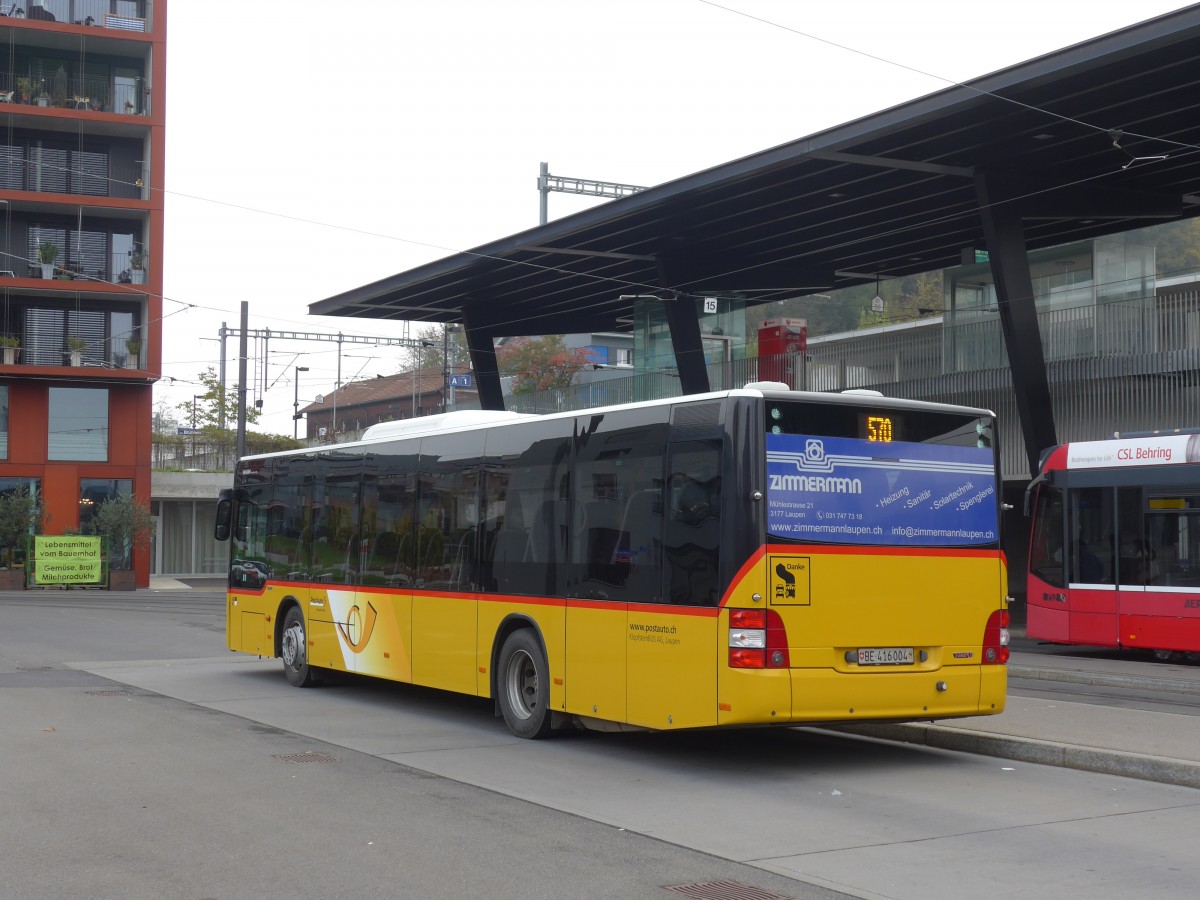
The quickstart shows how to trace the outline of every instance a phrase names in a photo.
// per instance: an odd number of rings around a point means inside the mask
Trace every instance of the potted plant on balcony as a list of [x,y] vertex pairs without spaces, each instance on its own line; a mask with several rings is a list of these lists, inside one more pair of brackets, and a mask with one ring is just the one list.
[[137,369],[140,365],[140,353],[142,345],[142,341],[137,338],[129,338],[125,343],[128,355],[126,364],[128,368]]
[[130,261],[131,277],[131,283],[136,284],[144,284],[145,280],[145,273],[144,269],[145,261],[145,255],[142,251],[136,250],[131,253]]
[[2,335],[0,338],[0,347],[3,351],[3,360],[6,365],[12,365],[16,364],[20,348],[20,339],[12,335]]
[[0,495],[0,590],[24,590],[26,577],[25,560],[29,536],[41,528],[41,510],[39,498],[26,486]]
[[29,77],[18,77],[16,80],[16,89],[19,102],[27,104],[31,101],[32,95],[32,83]]
[[97,533],[107,538],[109,562],[109,590],[134,590],[136,586],[133,564],[134,548],[148,546],[155,522],[148,507],[131,495],[119,495],[103,501],[96,510],[94,522]]
[[38,262],[41,266],[43,279],[53,279],[54,275],[54,264],[59,252],[57,245],[48,241],[44,241],[38,244],[36,255]]
[[70,365],[74,367],[78,367],[82,366],[82,354],[88,344],[87,340],[75,335],[68,335],[66,340],[70,356]]

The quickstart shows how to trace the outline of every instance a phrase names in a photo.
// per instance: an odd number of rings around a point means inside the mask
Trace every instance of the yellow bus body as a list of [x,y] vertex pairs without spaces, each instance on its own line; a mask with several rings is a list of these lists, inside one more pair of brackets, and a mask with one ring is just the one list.
[[[744,565],[718,608],[582,600],[270,582],[258,591],[230,591],[226,638],[229,649],[266,656],[279,656],[279,630],[288,607],[296,604],[305,617],[310,665],[487,697],[494,693],[493,669],[500,639],[513,622],[533,625],[544,647],[550,680],[549,709],[568,716],[649,729],[668,729],[764,724],[925,720],[1002,712],[1005,704],[1006,665],[983,663],[983,637],[990,614],[1005,607],[1006,565],[1001,551],[792,545],[768,545]],[[788,668],[732,669],[728,662],[730,609],[764,609],[776,612],[787,634]],[[913,649],[914,662],[907,665],[858,665],[859,648]],[[792,576],[786,583],[777,575],[781,568]]]

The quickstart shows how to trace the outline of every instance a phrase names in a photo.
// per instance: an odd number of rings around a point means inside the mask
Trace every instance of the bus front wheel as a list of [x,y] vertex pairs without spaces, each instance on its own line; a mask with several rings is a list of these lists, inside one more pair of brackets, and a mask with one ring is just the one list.
[[503,643],[499,659],[498,700],[505,721],[515,736],[528,739],[539,739],[549,733],[551,725],[549,709],[549,683],[547,663],[539,643],[529,629],[513,632]]
[[298,687],[307,687],[316,684],[319,680],[307,660],[307,643],[303,616],[299,609],[293,606],[286,612],[281,640],[281,652],[285,675],[291,684]]

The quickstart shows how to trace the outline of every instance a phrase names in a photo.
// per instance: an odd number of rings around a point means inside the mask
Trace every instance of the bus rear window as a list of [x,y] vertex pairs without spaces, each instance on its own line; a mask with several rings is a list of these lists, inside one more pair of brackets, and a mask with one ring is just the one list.
[[766,406],[767,496],[767,531],[773,539],[842,544],[897,546],[985,546],[998,544],[998,503],[992,420],[922,410],[850,408],[840,406],[769,401]]

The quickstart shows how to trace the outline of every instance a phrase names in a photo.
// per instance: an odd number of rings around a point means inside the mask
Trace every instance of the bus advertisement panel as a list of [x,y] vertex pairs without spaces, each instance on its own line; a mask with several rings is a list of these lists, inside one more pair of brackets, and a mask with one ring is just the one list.
[[784,434],[767,434],[768,489],[768,530],[774,536],[797,539],[836,540],[858,544],[915,544],[925,546],[993,544],[997,539],[995,462],[990,448],[901,442],[883,444],[869,440]]

